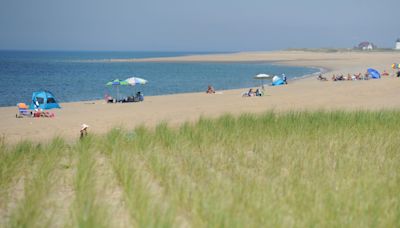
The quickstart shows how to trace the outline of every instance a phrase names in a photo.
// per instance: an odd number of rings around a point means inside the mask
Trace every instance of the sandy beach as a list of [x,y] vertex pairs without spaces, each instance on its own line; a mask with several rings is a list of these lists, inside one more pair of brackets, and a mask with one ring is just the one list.
[[113,127],[121,127],[129,129],[142,125],[153,127],[159,123],[165,121],[171,125],[176,126],[186,121],[195,121],[202,117],[217,117],[226,113],[237,115],[245,112],[252,113],[264,112],[270,110],[279,111],[302,110],[367,110],[400,109],[400,78],[392,76],[384,76],[379,80],[355,81],[344,81],[334,82],[330,80],[332,74],[341,73],[345,75],[365,72],[370,67],[393,74],[395,72],[390,68],[391,64],[400,60],[400,52],[332,52],[277,51],[275,52],[257,52],[226,54],[144,59],[121,59],[108,61],[166,61],[233,62],[256,61],[269,61],[279,64],[298,66],[318,67],[328,70],[323,74],[330,81],[323,82],[311,77],[289,82],[287,86],[271,87],[266,87],[265,96],[259,97],[241,97],[242,92],[246,92],[248,88],[220,91],[216,94],[195,93],[159,96],[146,96],[144,102],[109,104],[102,100],[85,102],[61,103],[62,109],[50,111],[55,112],[55,118],[15,118],[16,107],[0,107],[0,131],[7,143],[15,143],[22,140],[47,141],[56,136],[62,136],[69,140],[78,139],[80,126],[84,123],[89,125],[89,133],[103,134]]

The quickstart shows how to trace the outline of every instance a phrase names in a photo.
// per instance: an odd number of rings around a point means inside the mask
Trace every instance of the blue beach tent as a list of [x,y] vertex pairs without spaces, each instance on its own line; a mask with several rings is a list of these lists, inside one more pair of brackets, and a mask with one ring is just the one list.
[[381,77],[380,73],[376,70],[371,68],[370,68],[367,70],[371,78],[376,79],[380,79]]
[[284,79],[280,79],[272,83],[272,86],[276,86],[283,85],[285,84],[283,80]]
[[272,86],[276,86],[283,85],[285,84],[283,79],[277,76],[274,76],[272,79]]
[[47,91],[37,91],[39,92],[34,92],[32,95],[32,102],[29,107],[29,109],[34,109],[39,108],[44,110],[49,109],[57,108],[61,108],[57,102],[54,96],[51,92]]

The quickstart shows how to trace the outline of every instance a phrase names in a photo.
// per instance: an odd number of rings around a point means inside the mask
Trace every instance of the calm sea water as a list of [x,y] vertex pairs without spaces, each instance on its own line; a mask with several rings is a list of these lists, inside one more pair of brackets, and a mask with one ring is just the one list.
[[54,94],[59,102],[66,102],[102,99],[106,92],[115,96],[116,92],[115,88],[104,86],[107,82],[116,79],[124,79],[134,76],[146,79],[150,82],[143,86],[127,87],[120,87],[120,96],[130,95],[136,91],[142,91],[145,95],[159,95],[205,91],[210,83],[217,90],[222,90],[257,86],[260,82],[253,79],[253,76],[259,73],[280,74],[285,73],[291,79],[314,73],[319,70],[312,68],[279,66],[268,63],[143,63],[128,63],[100,61],[90,61],[107,59],[130,58],[163,57],[189,55],[203,53],[187,52],[67,52],[15,51],[0,51],[0,106],[12,106],[19,102],[30,103],[32,92],[40,90],[49,90]]

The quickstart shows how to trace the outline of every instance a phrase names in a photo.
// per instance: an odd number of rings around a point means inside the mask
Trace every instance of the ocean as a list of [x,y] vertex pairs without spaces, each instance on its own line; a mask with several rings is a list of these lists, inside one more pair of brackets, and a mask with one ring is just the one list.
[[50,90],[60,102],[87,101],[91,100],[102,99],[106,93],[115,96],[117,90],[104,84],[115,79],[121,80],[134,76],[148,80],[148,84],[133,86],[120,86],[120,97],[130,95],[139,90],[145,95],[160,95],[206,91],[208,85],[212,85],[217,90],[233,89],[259,86],[260,82],[252,78],[257,74],[264,73],[275,75],[285,74],[289,80],[318,72],[320,69],[313,68],[282,66],[267,62],[245,63],[176,63],[154,62],[120,62],[100,61],[104,60],[128,58],[170,57],[197,54],[211,54],[196,52],[115,52],[85,51],[0,51],[0,106],[13,106],[20,102],[30,103],[32,92],[42,90]]

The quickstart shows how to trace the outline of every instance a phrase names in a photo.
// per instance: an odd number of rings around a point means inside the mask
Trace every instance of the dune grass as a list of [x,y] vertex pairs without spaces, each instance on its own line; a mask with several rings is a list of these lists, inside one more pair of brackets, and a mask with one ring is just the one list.
[[94,168],[96,151],[92,137],[86,137],[85,139],[80,141],[74,148],[74,154],[78,159],[74,184],[75,194],[75,199],[72,210],[73,218],[72,226],[76,227],[108,227],[109,216],[105,207],[99,203],[97,192],[95,188],[96,175],[96,171]]
[[[30,144],[23,143],[24,147],[21,147],[28,149],[27,153],[34,153],[32,162],[24,167],[32,172],[25,180],[24,192],[24,196],[17,206],[12,212],[9,223],[11,227],[45,227],[49,225],[51,218],[48,218],[44,213],[46,205],[44,203],[47,195],[52,187],[55,178],[52,174],[56,167],[58,158],[61,154],[59,153],[64,150],[65,145],[63,139],[56,138],[48,145],[44,146],[38,145],[32,148]],[[16,152],[24,153],[19,146],[17,147]]]
[[[116,183],[123,191],[122,200],[131,218],[132,226],[143,227],[241,227],[282,226],[363,227],[367,226],[400,227],[400,111],[377,111],[331,112],[308,112],[266,113],[261,115],[245,114],[238,117],[226,115],[216,119],[202,118],[195,123],[186,123],[177,128],[169,127],[167,123],[161,123],[154,129],[139,127],[133,130],[115,129],[102,136],[90,136],[70,147],[75,151],[71,155],[78,161],[71,170],[76,170],[74,186],[75,200],[71,207],[71,215],[75,223],[64,222],[67,226],[98,227],[109,225],[108,220],[116,219],[106,205],[100,205],[94,182],[102,178],[93,168],[97,153],[104,155],[117,179]],[[58,152],[49,157],[36,154],[46,154],[47,146],[38,146],[25,142],[12,148],[2,143],[0,156],[5,162],[0,163],[1,187],[7,189],[13,186],[12,178],[22,172],[17,164],[24,159],[32,159],[38,164],[32,180],[27,185],[39,189],[28,192],[16,208],[25,208],[29,204],[29,208],[15,210],[8,225],[26,224],[39,218],[30,209],[40,207],[40,200],[46,197],[45,191],[52,168],[51,162],[64,151],[67,146],[55,147]]]

